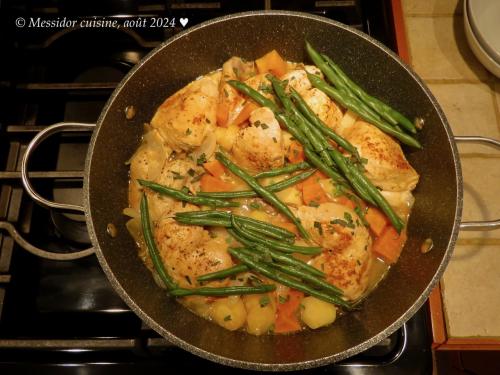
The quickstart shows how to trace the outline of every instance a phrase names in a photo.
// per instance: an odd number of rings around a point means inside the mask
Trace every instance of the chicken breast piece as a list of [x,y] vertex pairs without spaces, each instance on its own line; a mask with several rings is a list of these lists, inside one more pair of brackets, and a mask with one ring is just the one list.
[[151,125],[160,132],[162,136],[173,149],[177,151],[191,151],[202,144],[208,131],[212,131],[216,121],[216,114],[218,95],[218,86],[221,74],[219,73],[208,75],[191,83],[170,97],[159,107],[152,120]]
[[343,117],[343,113],[339,106],[333,101],[323,92],[316,88],[311,88],[311,89],[303,93],[302,96],[304,100],[315,114],[331,129],[335,129],[341,121]]
[[354,300],[361,296],[368,286],[367,271],[371,264],[370,250],[371,246],[371,238],[367,229],[361,222],[356,213],[348,207],[335,203],[324,203],[317,207],[301,206],[297,211],[297,215],[305,228],[311,235],[313,241],[325,249],[322,253],[312,259],[311,264],[325,273],[328,281],[343,290],[347,299]]
[[[209,233],[201,226],[196,226],[179,224],[173,219],[169,217],[164,217],[157,224],[155,230],[155,237],[161,257],[168,272],[172,277],[181,287],[188,288],[192,288],[198,286],[197,277],[207,273],[215,272],[232,266],[233,262],[227,251],[227,244],[222,240],[210,238]],[[219,285],[222,283],[214,283]]]
[[281,129],[271,110],[263,107],[253,111],[250,117],[250,126],[239,130],[239,131],[232,149],[232,153],[237,164],[252,172],[258,172],[283,166],[284,162],[284,150],[281,133]]
[[373,125],[363,121],[356,121],[353,125],[344,129],[340,135],[347,139],[358,149],[359,155],[368,161],[365,165],[366,175],[373,184],[385,191],[393,192],[410,191],[415,188],[420,177],[407,160],[399,144],[388,135],[381,131]]
[[129,204],[131,208],[138,210],[141,196],[141,187],[137,181],[138,179],[151,180],[156,180],[164,167],[166,161],[173,150],[165,144],[167,143],[156,129],[153,129],[144,135],[143,140],[140,146],[136,151],[130,160],[130,172],[129,195]]

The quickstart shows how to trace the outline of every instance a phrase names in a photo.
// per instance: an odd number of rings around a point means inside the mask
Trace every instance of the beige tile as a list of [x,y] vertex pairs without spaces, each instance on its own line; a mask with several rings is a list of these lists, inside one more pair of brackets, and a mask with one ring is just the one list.
[[403,11],[405,15],[440,15],[463,14],[463,0],[402,0]]
[[489,77],[486,71],[473,54],[468,45],[464,33],[462,16],[455,17],[440,17],[436,18],[426,17],[407,17],[406,21],[410,52],[414,69],[423,79],[453,79],[484,80]]
[[457,246],[442,281],[442,288],[444,307],[448,330],[448,334],[452,337],[490,336],[500,336],[500,282],[500,252],[498,246]]
[[[430,89],[436,97],[438,101],[443,109],[455,135],[479,135],[500,138],[500,133],[497,124],[497,119],[495,105],[490,87],[486,84],[480,83],[447,83],[445,84],[428,84]],[[486,147],[481,150],[488,150]]]

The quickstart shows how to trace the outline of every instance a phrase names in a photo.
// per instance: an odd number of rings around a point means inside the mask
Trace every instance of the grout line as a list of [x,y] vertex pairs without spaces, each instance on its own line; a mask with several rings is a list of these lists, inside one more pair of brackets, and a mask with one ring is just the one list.
[[410,14],[405,14],[406,17],[411,18],[448,18],[459,17],[463,17],[463,13],[453,13],[455,14],[447,13],[424,13],[414,14],[408,13]]

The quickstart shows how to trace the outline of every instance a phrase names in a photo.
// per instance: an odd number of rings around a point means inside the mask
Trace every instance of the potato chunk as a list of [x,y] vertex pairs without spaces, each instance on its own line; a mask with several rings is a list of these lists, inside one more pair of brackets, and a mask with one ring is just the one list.
[[304,323],[309,327],[313,329],[321,327],[326,326],[334,322],[336,318],[336,307],[332,304],[323,301],[311,296],[302,299],[301,318]]
[[230,296],[232,297],[224,298],[220,299],[213,303],[210,316],[215,322],[224,328],[231,330],[236,330],[240,328],[245,324],[246,318],[246,312],[244,304],[239,296]]

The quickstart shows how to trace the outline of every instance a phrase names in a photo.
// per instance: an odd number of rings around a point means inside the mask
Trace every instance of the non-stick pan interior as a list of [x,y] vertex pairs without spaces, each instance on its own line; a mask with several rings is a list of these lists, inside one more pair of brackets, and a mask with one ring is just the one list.
[[[119,294],[146,323],[173,342],[194,353],[225,364],[251,368],[280,370],[306,368],[336,361],[366,349],[392,332],[414,313],[425,300],[431,286],[439,278],[450,254],[456,233],[456,224],[460,214],[461,189],[459,167],[454,157],[455,151],[445,119],[427,90],[394,56],[368,38],[340,24],[313,16],[281,12],[261,13],[232,16],[209,22],[179,35],[151,53],[118,87],[104,111],[92,139],[87,166],[89,173],[86,182],[86,203],[89,227],[102,266]],[[195,78],[220,67],[225,60],[234,55],[254,59],[274,48],[291,61],[308,61],[304,52],[305,39],[337,61],[345,71],[370,92],[388,102],[411,118],[419,116],[425,120],[425,126],[419,137],[425,149],[421,151],[405,150],[410,161],[422,178],[415,194],[416,202],[409,226],[409,238],[403,254],[388,276],[363,304],[360,310],[341,317],[331,327],[287,336],[252,336],[245,333],[227,331],[187,311],[156,286],[149,272],[137,257],[135,244],[124,226],[126,220],[121,211],[127,204],[128,168],[125,164],[139,144],[144,124],[150,120],[158,105],[167,97]],[[420,253],[420,245],[427,238],[433,238],[434,249],[425,255]],[[130,105],[136,106],[137,114],[133,120],[125,120],[124,109]],[[107,223],[114,223],[119,230],[115,239],[106,234]]]

